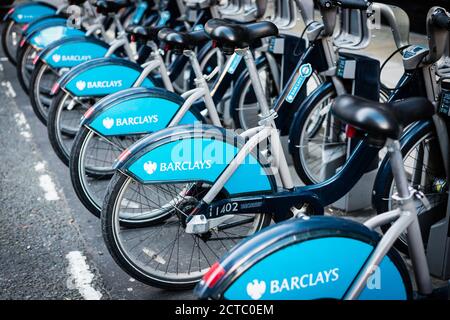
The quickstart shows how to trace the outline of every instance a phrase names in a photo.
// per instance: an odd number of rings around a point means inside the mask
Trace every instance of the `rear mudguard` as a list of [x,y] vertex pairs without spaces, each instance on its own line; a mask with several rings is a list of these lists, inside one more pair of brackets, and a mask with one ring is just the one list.
[[[130,88],[105,97],[93,106],[85,115],[82,119],[81,125],[87,127],[103,136],[131,135],[140,134],[148,134],[166,128],[185,102],[180,96],[164,89]],[[199,121],[204,123],[206,121],[199,112],[189,110],[184,116],[179,124],[191,124]]]
[[[360,273],[363,266],[380,240],[380,236],[360,223],[336,217],[314,217],[307,220],[295,219],[276,224],[241,242],[215,266],[217,272],[224,273],[216,283],[212,283],[207,277],[196,287],[195,292],[201,298],[252,300],[275,300],[343,299],[346,293]],[[411,282],[405,265],[399,254],[394,250],[390,250],[368,281],[359,298],[363,300],[402,300],[412,298]]]
[[11,19],[20,24],[30,23],[31,22],[38,18],[46,16],[54,15],[57,11],[56,7],[44,2],[36,1],[15,5],[14,10],[12,10],[4,17],[4,21]]
[[[172,127],[154,133],[142,139],[123,152],[114,167],[144,184],[167,183],[205,182],[212,185],[218,178],[245,143],[241,137],[230,131],[210,125],[195,124]],[[263,156],[255,152],[247,156],[240,166],[224,185],[223,191],[229,196],[258,193],[273,193],[276,189],[276,183],[269,166],[264,160]]]
[[[64,90],[75,96],[85,97],[86,96],[103,96],[111,94],[121,90],[131,88],[139,77],[143,69],[137,64],[124,59],[111,58],[103,58],[95,59],[79,64],[61,77],[52,91],[54,95],[58,89]],[[158,85],[150,75],[141,83],[141,87],[152,88]]]
[[39,57],[42,62],[55,69],[64,68],[70,68],[92,59],[104,57],[110,47],[107,44],[93,37],[88,37],[83,36],[79,37],[73,37],[56,41],[42,50]]
[[46,17],[39,18],[31,22],[23,27],[24,30],[23,35],[25,39],[27,37],[26,36],[39,29],[41,29],[55,25],[63,25],[67,24],[67,20],[65,17],[59,16],[44,16]]
[[26,43],[32,45],[35,49],[40,51],[52,43],[58,40],[71,37],[78,36],[83,36],[85,33],[83,29],[79,29],[68,27],[66,22],[61,23],[57,23],[57,24],[35,30],[22,39],[20,46],[22,47]]

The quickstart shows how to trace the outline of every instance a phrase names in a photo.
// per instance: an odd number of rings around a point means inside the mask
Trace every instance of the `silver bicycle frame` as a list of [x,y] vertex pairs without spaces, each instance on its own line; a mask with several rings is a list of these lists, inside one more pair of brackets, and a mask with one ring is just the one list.
[[163,58],[161,54],[157,45],[153,41],[149,41],[147,44],[152,50],[151,57],[151,61],[150,61],[142,65],[143,69],[144,68],[140,75],[136,81],[133,85],[133,87],[137,87],[141,86],[146,77],[152,72],[159,69],[160,75],[165,88],[170,91],[174,93],[174,89],[171,81]]
[[252,53],[248,48],[235,50],[237,54],[242,55],[248,69],[251,82],[258,102],[261,108],[261,116],[260,126],[255,128],[249,129],[241,135],[250,138],[241,149],[220,176],[202,200],[207,204],[211,203],[222,189],[225,184],[250,153],[260,144],[265,141],[270,141],[271,149],[271,154],[273,158],[271,162],[276,171],[274,174],[278,174],[281,180],[283,187],[287,189],[292,189],[294,185],[282,147],[279,133],[276,127],[274,120],[277,113],[270,109],[266,100],[263,88],[259,78],[254,58]]
[[[189,50],[185,50],[184,54],[189,57],[190,62],[196,77],[194,81],[197,88],[186,92],[181,96],[186,100],[183,104],[180,109],[170,123],[169,127],[177,125],[183,117],[193,104],[196,101],[201,98],[204,98],[205,105],[212,123],[217,126],[222,127],[222,125],[215,105],[205,76],[203,75],[201,67],[197,59],[195,52]],[[222,71],[226,73],[226,70]]]
[[398,192],[400,206],[398,209],[384,213],[365,222],[366,227],[373,229],[381,225],[395,221],[382,238],[359,274],[356,280],[352,285],[344,298],[348,300],[357,299],[365,287],[368,279],[376,269],[392,247],[401,234],[407,231],[407,241],[418,289],[421,294],[430,294],[432,291],[432,284],[418,219],[417,212],[414,200],[415,194],[409,187],[401,153],[399,141],[388,139],[387,146],[395,182]]

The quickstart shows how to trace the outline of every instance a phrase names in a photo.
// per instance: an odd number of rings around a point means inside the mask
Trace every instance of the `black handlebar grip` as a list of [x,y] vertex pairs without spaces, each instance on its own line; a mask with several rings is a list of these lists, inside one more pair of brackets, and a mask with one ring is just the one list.
[[444,10],[440,9],[438,9],[432,16],[432,22],[434,25],[444,29],[450,29],[450,19],[449,17]]

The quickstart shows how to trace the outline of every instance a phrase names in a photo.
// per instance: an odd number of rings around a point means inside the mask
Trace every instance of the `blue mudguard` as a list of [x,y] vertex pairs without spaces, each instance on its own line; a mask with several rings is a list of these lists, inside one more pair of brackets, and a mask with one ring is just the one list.
[[47,3],[36,1],[35,2],[31,2],[15,5],[14,9],[9,12],[4,18],[4,20],[9,19],[7,18],[14,20],[16,23],[23,24],[29,23],[39,18],[46,16],[50,16],[56,14],[56,8]]
[[66,26],[66,23],[59,23],[57,24],[38,29],[28,34],[21,42],[22,47],[24,43],[28,43],[38,50],[42,50],[43,49],[52,43],[58,40],[71,37],[78,36],[82,36],[86,33],[82,29],[78,29]]
[[[184,102],[182,98],[176,94],[163,89],[131,88],[119,92],[105,97],[97,103],[86,113],[80,124],[87,127],[103,136],[131,135],[140,134],[148,134],[166,128],[177,113]],[[190,124],[198,121],[206,122],[198,111],[194,110],[189,110],[181,120],[180,124]]]
[[[75,96],[85,97],[86,96],[104,96],[126,89],[131,88],[139,77],[143,69],[137,64],[124,59],[116,58],[98,58],[82,63],[72,69],[60,78],[52,90],[52,94],[56,93],[58,89],[64,90]],[[141,87],[152,88],[156,85],[155,81],[149,76],[142,82]]]
[[[380,236],[359,223],[345,219],[333,217],[315,217],[308,220],[300,219],[289,220],[269,227],[237,245],[233,250],[218,263],[213,266],[213,270],[207,274],[195,289],[196,294],[202,298],[253,300],[282,300],[343,299],[347,291],[380,240]],[[412,298],[412,287],[405,264],[396,251],[392,249],[382,261],[379,267],[368,280],[365,288],[358,298],[362,300],[376,300],[381,299],[402,300]],[[215,272],[222,276],[215,278],[211,277]]]
[[[166,182],[205,182],[210,184],[214,183],[245,143],[241,137],[237,136],[234,132],[210,125],[195,124],[174,127],[161,130],[142,139],[125,151],[116,163],[114,167],[144,184]],[[263,157],[255,152],[247,156],[241,165],[224,185],[225,194],[236,196],[237,195],[256,193],[270,193],[276,191],[276,184],[269,167],[265,162]]]
[[107,44],[93,37],[78,36],[80,37],[72,37],[59,40],[46,47],[39,55],[41,61],[51,67],[56,69],[63,68],[70,68],[92,59],[104,57],[109,48]]
[[67,19],[63,17],[59,16],[44,16],[46,17],[39,18],[31,22],[25,26],[24,27],[23,35],[24,39],[30,34],[36,31],[37,30],[46,28],[51,26],[58,25],[63,25],[67,24]]

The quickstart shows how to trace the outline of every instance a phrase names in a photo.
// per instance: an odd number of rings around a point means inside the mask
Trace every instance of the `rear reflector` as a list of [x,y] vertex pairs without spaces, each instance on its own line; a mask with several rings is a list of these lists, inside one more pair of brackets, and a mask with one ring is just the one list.
[[33,59],[33,65],[37,65],[36,64],[39,60],[40,56],[39,58],[39,55],[35,55],[37,56]]
[[84,114],[83,116],[86,120],[87,119],[91,116],[94,111],[94,108],[93,107],[89,108]]
[[346,135],[348,138],[352,138],[355,137],[356,133],[357,133],[357,129],[355,127],[348,125],[346,125]]
[[215,262],[211,267],[205,275],[204,274],[203,280],[206,285],[210,288],[211,288],[223,277],[225,273],[225,269],[218,263],[220,262]]
[[55,82],[53,86],[52,85],[51,94],[53,95],[58,91],[60,86],[59,83],[60,82]]
[[29,28],[29,24],[26,24],[22,26],[22,31],[24,32]]
[[124,161],[131,153],[128,149],[125,149],[119,156],[117,160],[120,162]]

